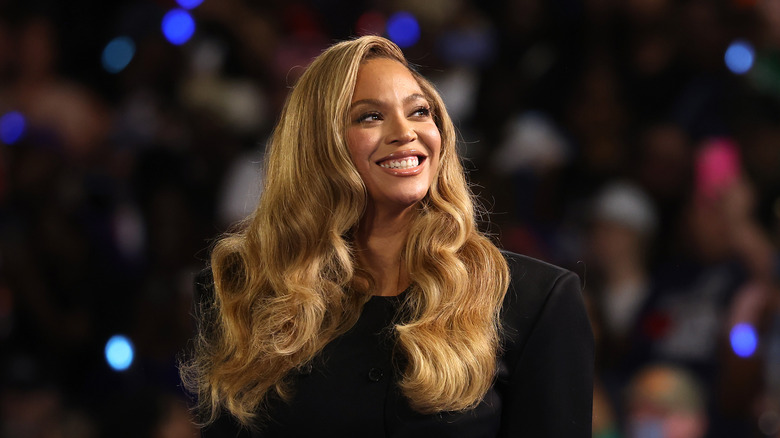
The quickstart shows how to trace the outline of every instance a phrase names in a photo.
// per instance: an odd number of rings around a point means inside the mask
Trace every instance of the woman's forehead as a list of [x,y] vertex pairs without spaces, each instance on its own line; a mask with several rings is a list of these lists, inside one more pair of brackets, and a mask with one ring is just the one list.
[[361,63],[358,74],[353,95],[353,102],[368,98],[391,94],[396,94],[402,99],[406,99],[410,96],[422,96],[427,99],[426,94],[410,69],[398,61],[390,58],[371,58]]

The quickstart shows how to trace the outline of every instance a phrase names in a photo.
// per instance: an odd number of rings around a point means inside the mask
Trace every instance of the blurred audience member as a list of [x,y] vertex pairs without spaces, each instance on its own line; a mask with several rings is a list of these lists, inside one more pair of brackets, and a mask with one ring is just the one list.
[[650,275],[648,271],[648,254],[657,222],[653,205],[645,194],[633,184],[626,182],[614,182],[603,188],[593,200],[590,217],[587,265],[586,295],[597,342],[597,379],[602,383],[597,388],[594,400],[594,415],[602,408],[606,416],[614,418],[613,423],[619,425],[621,413],[619,407],[611,408],[619,398],[620,391],[632,369],[633,364],[625,362],[632,357],[633,340],[631,336],[636,332],[640,314],[650,295]]
[[[596,311],[603,323],[603,336],[621,344],[626,342],[636,323],[638,315],[650,292],[648,266],[649,247],[656,227],[656,218],[653,205],[643,192],[631,184],[619,182],[609,185],[600,192],[594,204],[590,234],[591,263],[589,267],[590,290],[592,291]],[[607,354],[622,354],[614,349],[619,346],[613,344]]]
[[601,384],[596,380],[594,387],[592,438],[620,438],[620,429],[613,403]]
[[692,375],[683,369],[665,365],[652,365],[643,369],[632,379],[627,392],[626,408],[628,421],[626,431],[626,438],[703,438],[708,428],[706,405],[706,395],[700,385]]

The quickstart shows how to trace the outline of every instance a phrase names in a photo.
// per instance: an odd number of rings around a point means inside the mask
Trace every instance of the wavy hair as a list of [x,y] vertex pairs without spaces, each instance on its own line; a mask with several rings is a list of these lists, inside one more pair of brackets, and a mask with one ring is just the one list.
[[268,145],[263,192],[257,209],[233,232],[221,237],[211,252],[214,298],[201,305],[199,326],[193,355],[179,367],[186,387],[197,394],[206,424],[214,420],[224,408],[244,425],[254,424],[269,398],[291,396],[290,373],[310,362],[326,344],[353,326],[372,291],[373,281],[356,258],[353,235],[367,204],[367,191],[352,161],[346,143],[348,112],[361,63],[369,58],[384,57],[398,61],[410,69],[430,103],[442,140],[440,166],[427,195],[418,204],[402,254],[411,283],[402,305],[403,320],[395,325],[395,354],[403,357],[404,368],[398,384],[414,409],[423,413],[469,409],[479,403],[493,382],[499,345],[499,310],[508,285],[508,266],[496,246],[476,229],[475,202],[457,154],[455,130],[438,93],[430,83],[411,68],[398,47],[388,40],[374,35],[332,45],[311,63],[290,93]]

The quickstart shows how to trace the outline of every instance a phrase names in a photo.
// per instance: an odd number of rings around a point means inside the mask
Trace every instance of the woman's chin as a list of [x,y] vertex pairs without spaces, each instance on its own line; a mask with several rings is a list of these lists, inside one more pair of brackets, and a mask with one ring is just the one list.
[[391,197],[385,197],[378,199],[372,199],[371,203],[374,208],[378,210],[389,211],[397,211],[401,212],[415,206],[417,204],[424,199],[427,192],[422,193],[415,193],[397,194]]

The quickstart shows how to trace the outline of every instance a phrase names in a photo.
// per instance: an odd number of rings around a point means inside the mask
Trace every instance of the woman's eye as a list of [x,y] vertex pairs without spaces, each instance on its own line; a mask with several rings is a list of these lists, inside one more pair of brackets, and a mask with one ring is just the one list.
[[381,120],[381,116],[379,113],[375,112],[369,112],[371,113],[366,113],[359,116],[357,120],[357,122],[368,122]]
[[415,116],[424,117],[428,117],[430,114],[430,108],[426,107],[421,107],[414,110],[413,115]]

